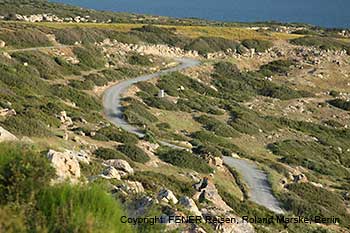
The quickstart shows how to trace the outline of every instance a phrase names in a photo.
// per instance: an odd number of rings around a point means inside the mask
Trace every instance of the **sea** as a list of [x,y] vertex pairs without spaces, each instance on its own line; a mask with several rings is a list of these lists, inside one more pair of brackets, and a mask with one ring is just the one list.
[[350,0],[52,0],[58,2],[100,10],[146,14],[176,17],[177,18],[197,18],[230,22],[252,22],[275,21],[286,23],[288,22],[305,23],[328,28],[350,28]]

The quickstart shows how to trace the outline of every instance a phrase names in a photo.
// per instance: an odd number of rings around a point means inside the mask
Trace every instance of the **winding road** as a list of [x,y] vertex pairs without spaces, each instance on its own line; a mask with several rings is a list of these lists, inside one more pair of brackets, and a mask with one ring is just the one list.
[[[140,137],[144,136],[143,132],[139,129],[129,124],[123,117],[123,108],[121,104],[122,94],[126,92],[131,85],[141,81],[146,81],[164,74],[185,69],[199,65],[199,61],[187,58],[182,58],[177,60],[181,63],[176,67],[160,71],[156,73],[141,76],[131,79],[123,81],[107,89],[104,94],[103,99],[104,110],[106,116],[110,122],[123,129]],[[249,196],[252,201],[269,209],[275,213],[282,214],[283,210],[279,206],[277,199],[273,195],[266,175],[263,171],[259,170],[254,163],[246,160],[229,157],[224,157],[225,164],[234,168],[243,176],[243,178],[249,187]],[[183,149],[185,148],[172,144],[160,140],[160,144],[172,147],[178,149]]]
[[247,184],[249,188],[249,199],[254,202],[265,207],[270,210],[278,214],[283,214],[284,212],[280,207],[277,199],[273,196],[271,188],[266,173],[258,169],[255,163],[247,160],[224,156],[224,163],[228,166],[232,167],[238,171],[242,175],[243,179]]

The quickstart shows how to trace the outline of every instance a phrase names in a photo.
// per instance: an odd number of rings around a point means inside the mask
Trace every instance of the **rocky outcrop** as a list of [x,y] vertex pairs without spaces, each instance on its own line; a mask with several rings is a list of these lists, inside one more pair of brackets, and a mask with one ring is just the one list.
[[130,175],[134,173],[134,171],[132,167],[131,167],[127,161],[119,159],[112,159],[104,162],[104,165],[108,166],[112,166],[113,167],[116,169],[126,173],[125,175]]
[[179,198],[179,204],[183,206],[192,213],[196,216],[201,216],[201,213],[198,208],[196,204],[193,199],[190,198],[186,196]]
[[63,127],[68,127],[74,124],[73,123],[73,122],[71,118],[69,117],[68,116],[66,112],[67,111],[62,111],[60,114],[59,118],[60,118],[61,123]]
[[47,157],[50,161],[53,167],[55,168],[57,177],[56,182],[60,182],[69,181],[72,183],[78,183],[81,176],[80,168],[79,163],[75,156],[69,153],[65,152],[58,152],[54,150],[49,150],[48,154],[47,152]]
[[143,186],[142,183],[141,183],[137,181],[132,181],[126,180],[125,182],[127,187],[127,191],[135,194],[142,193],[145,191]]
[[66,153],[74,157],[75,157],[76,160],[81,163],[89,164],[90,162],[90,157],[87,152],[82,150],[80,151],[75,151],[65,150],[65,154]]
[[197,51],[186,51],[180,48],[161,44],[154,45],[150,44],[148,45],[130,44],[122,43],[115,40],[111,41],[110,39],[105,39],[103,42],[95,44],[103,48],[104,52],[108,55],[111,56],[115,54],[124,55],[131,52],[136,52],[141,54],[161,56],[170,57],[198,57],[199,55]]
[[111,166],[108,167],[104,170],[100,176],[105,179],[114,179],[121,180],[121,176],[118,170]]
[[219,194],[214,184],[207,178],[203,178],[200,182],[194,185],[198,192],[193,196],[193,199],[197,200],[202,203],[204,207],[200,209],[202,216],[210,216],[213,218],[217,218],[223,216],[230,218],[235,218],[239,224],[223,223],[213,223],[212,226],[217,232],[232,233],[240,233],[242,232],[251,233],[255,232],[251,224],[247,223],[243,223],[241,218],[230,213],[233,211],[231,207],[226,204]]
[[0,116],[4,117],[15,116],[17,114],[15,110],[13,109],[3,108],[5,109],[0,109]]
[[0,142],[8,141],[12,141],[17,140],[17,137],[5,129],[0,126]]
[[162,189],[158,194],[157,199],[161,202],[177,204],[178,203],[178,199],[175,196],[171,190],[167,189]]

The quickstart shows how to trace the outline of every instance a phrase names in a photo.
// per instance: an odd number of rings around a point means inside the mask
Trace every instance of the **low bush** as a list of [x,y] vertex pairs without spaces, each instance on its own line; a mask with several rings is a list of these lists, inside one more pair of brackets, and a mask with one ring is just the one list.
[[166,162],[178,167],[192,169],[198,172],[203,173],[210,173],[214,170],[206,163],[206,161],[191,153],[184,150],[180,150],[170,149],[161,148],[156,153],[159,158],[165,162]]
[[347,42],[340,40],[336,38],[329,37],[311,36],[308,36],[304,37],[293,39],[290,42],[293,44],[305,46],[312,46],[317,47],[324,50],[339,50],[344,49],[350,52],[350,44]]
[[148,107],[139,101],[135,99],[127,99],[129,105],[126,106],[124,110],[124,116],[127,121],[132,124],[141,125],[145,125],[156,122],[158,121],[157,117],[153,115],[153,114],[149,112]]
[[103,76],[105,75],[94,74],[90,74],[86,76],[84,76],[85,81],[89,82],[93,82],[96,86],[104,86],[108,84],[108,79]]
[[107,139],[113,141],[124,143],[133,144],[137,143],[138,139],[135,135],[132,134],[118,128],[111,126],[109,127],[105,127],[98,130],[96,134],[93,138],[98,140],[99,139]]
[[289,71],[291,66],[295,63],[290,60],[277,60],[269,63],[260,67],[260,72],[264,74],[266,76],[270,76],[276,74],[285,74]]
[[193,50],[197,51],[201,54],[214,53],[212,52],[226,51],[227,49],[236,50],[238,49],[239,45],[239,43],[235,41],[226,39],[225,38],[215,37],[202,37],[194,39],[188,43],[185,47],[186,50]]
[[125,144],[118,146],[118,148],[117,149],[127,156],[127,157],[136,162],[143,163],[145,163],[149,161],[150,159],[149,157],[142,149],[135,145],[129,144]]
[[308,142],[296,140],[287,140],[279,142],[269,144],[267,148],[271,150],[275,155],[282,156],[281,161],[288,164],[299,166],[303,166],[314,171],[322,174],[329,175],[336,177],[346,177],[350,175],[350,173],[344,168],[342,163],[344,163],[341,158],[347,155],[341,155],[341,153],[334,148],[315,142]]
[[88,95],[81,91],[62,85],[54,85],[52,86],[51,87],[51,91],[52,95],[54,95],[63,99],[64,100],[68,100],[71,102],[75,103],[78,107],[83,109],[92,111],[97,110],[95,111],[100,111],[101,107],[101,105],[97,99],[89,95]]
[[80,62],[79,65],[86,69],[98,69],[104,67],[105,63],[105,61],[104,57],[101,53],[100,51],[93,47],[85,47],[87,48],[79,47],[75,47],[73,50],[74,54],[76,55]]
[[0,40],[2,40],[6,42],[6,44],[12,47],[17,48],[21,48],[40,47],[51,46],[51,43],[46,35],[46,34],[39,30],[34,28],[29,28],[27,29],[19,29],[12,31],[1,32],[0,35]]
[[333,106],[347,111],[350,111],[350,101],[348,101],[341,99],[332,99],[334,100],[329,100],[328,103]]
[[283,203],[286,210],[292,211],[295,215],[299,216],[310,217],[319,216],[323,217],[328,218],[332,216],[340,218],[340,225],[347,227],[349,227],[350,219],[350,215],[347,213],[346,208],[341,196],[335,192],[329,191],[323,188],[317,187],[311,184],[303,183],[298,184],[291,184],[287,187],[290,192],[284,194],[280,197]]
[[134,232],[129,224],[123,224],[118,220],[125,214],[120,204],[100,187],[96,186],[89,187],[79,186],[62,185],[60,186],[47,187],[38,195],[36,207],[43,215],[45,224],[49,232],[130,232]]
[[71,80],[69,83],[70,86],[76,89],[81,90],[92,90],[95,86],[94,82],[93,82],[89,80],[82,81],[76,80]]
[[125,161],[126,156],[119,151],[114,149],[106,148],[99,147],[94,153],[94,155],[98,158],[100,158],[104,160],[115,159],[124,159]]
[[142,55],[141,55],[137,53],[133,54],[128,57],[128,62],[133,65],[135,65],[148,66],[152,64],[150,56]]
[[12,202],[26,203],[32,195],[35,195],[41,188],[50,185],[51,179],[55,177],[55,172],[46,158],[33,148],[23,144],[16,144],[0,143],[0,203],[4,204]]
[[271,41],[261,40],[252,39],[242,40],[242,45],[250,49],[255,49],[256,52],[264,52],[273,46],[273,43]]
[[17,115],[6,119],[5,121],[1,123],[7,130],[17,135],[27,136],[31,137],[36,136],[48,136],[52,135],[52,134],[47,127],[44,122],[43,122],[28,115],[24,114],[17,114]]
[[143,184],[144,188],[148,190],[152,190],[156,192],[162,188],[167,188],[171,190],[177,195],[181,195],[192,196],[195,194],[196,190],[192,187],[192,183],[186,182],[180,180],[174,175],[167,175],[150,171],[143,171],[141,172],[137,172],[132,176],[130,178],[131,180],[135,180],[140,182]]
[[200,123],[204,125],[202,126],[207,130],[215,133],[216,135],[224,137],[235,137],[239,136],[239,133],[234,129],[225,123],[222,122],[212,117],[206,116],[207,115],[202,115],[199,117],[195,117],[195,120]]

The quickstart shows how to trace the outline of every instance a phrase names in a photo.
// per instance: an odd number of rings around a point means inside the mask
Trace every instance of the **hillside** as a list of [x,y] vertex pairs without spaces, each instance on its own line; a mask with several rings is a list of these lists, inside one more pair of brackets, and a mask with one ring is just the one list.
[[[212,22],[194,19],[178,19],[97,11],[39,1],[4,1],[0,4],[0,61],[0,232],[291,232],[350,232],[350,121],[349,108],[350,42],[349,31],[324,29],[300,24],[285,25],[276,23],[243,24]],[[200,216],[201,221],[191,223],[177,222],[174,216]],[[310,218],[312,223],[294,223],[295,218]],[[222,217],[236,219],[239,223],[222,222]],[[278,216],[290,219],[291,223],[277,221]],[[162,219],[155,224],[150,223],[155,216]],[[44,15],[57,16],[56,20],[50,20]],[[242,223],[242,219],[250,218],[249,223]]]

